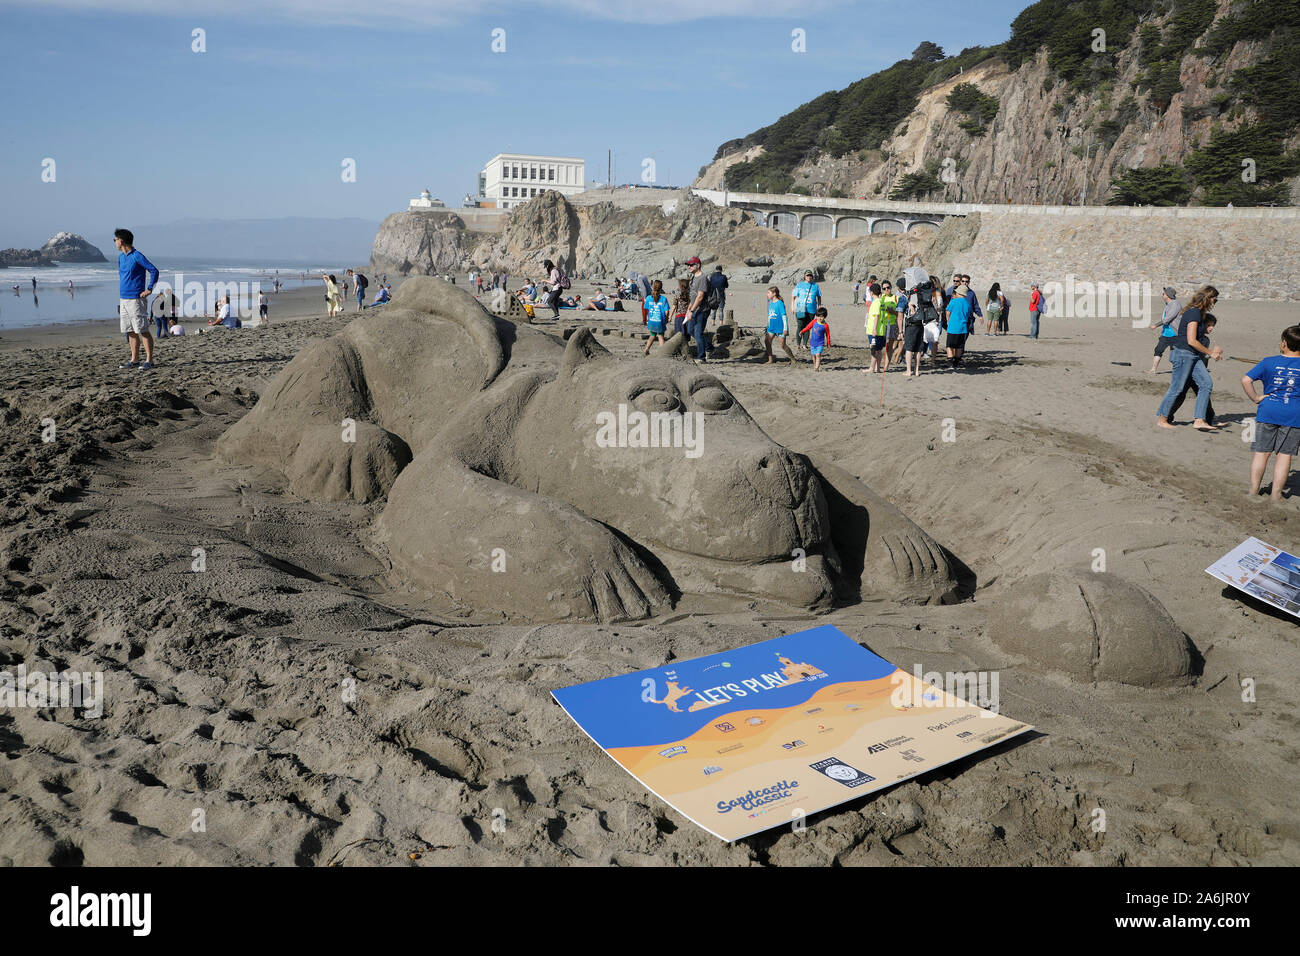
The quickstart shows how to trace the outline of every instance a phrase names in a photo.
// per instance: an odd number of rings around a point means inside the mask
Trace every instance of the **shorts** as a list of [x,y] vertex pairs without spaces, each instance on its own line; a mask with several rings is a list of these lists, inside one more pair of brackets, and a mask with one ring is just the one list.
[[119,299],[120,332],[126,333],[149,334],[150,312],[148,300],[143,298]]
[[1300,427],[1296,427],[1257,422],[1252,451],[1266,453],[1274,452],[1284,455],[1295,455],[1300,449]]
[[810,348],[811,354],[815,356],[822,354],[826,346],[814,346]]
[[648,320],[647,325],[648,331],[653,335],[661,335],[664,333],[666,326],[666,322],[663,320]]
[[767,328],[767,333],[771,335],[782,337],[786,336],[786,330],[779,321],[775,320],[769,322]]
[[869,335],[868,338],[869,346],[873,351],[885,348],[886,344],[886,337],[882,335]]
[[907,352],[917,353],[923,351],[924,345],[924,326],[920,323],[910,323],[905,326],[904,333],[904,350]]
[[605,311],[606,307],[604,303],[594,302],[595,309],[601,311]]
[[885,338],[887,342],[896,341],[899,337],[898,327],[896,323],[885,326]]
[[948,332],[946,340],[946,348],[957,350],[964,348],[967,337],[967,333],[956,333]]
[[1178,340],[1176,336],[1162,336],[1157,341],[1156,345],[1153,352],[1153,356],[1160,356]]
[[262,317],[266,317],[268,313],[268,306],[264,304],[259,306],[259,315]]

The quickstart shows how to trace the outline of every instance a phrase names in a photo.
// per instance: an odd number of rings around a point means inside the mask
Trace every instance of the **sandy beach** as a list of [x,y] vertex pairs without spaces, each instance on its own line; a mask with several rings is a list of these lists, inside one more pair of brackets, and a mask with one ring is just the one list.
[[[1239,423],[1253,414],[1238,381],[1251,364],[1228,359],[1213,365],[1215,407],[1232,426],[1210,436],[1192,431],[1188,404],[1172,432],[1153,427],[1170,371],[1146,374],[1156,333],[1121,319],[1044,319],[1041,340],[1029,341],[1023,294],[1016,296],[1008,337],[971,336],[966,370],[867,375],[861,313],[847,284],[824,284],[833,338],[825,366],[729,360],[710,366],[773,440],[862,477],[973,571],[978,589],[966,603],[917,607],[876,599],[818,614],[762,600],[686,595],[669,612],[632,624],[496,624],[432,613],[396,582],[371,530],[383,504],[308,503],[260,470],[219,461],[213,447],[301,348],[358,318],[325,319],[320,294],[308,289],[274,296],[269,327],[174,338],[160,344],[153,373],[118,371],[126,350],[115,323],[6,331],[0,339],[3,523],[0,527],[0,665],[104,672],[105,714],[96,720],[63,710],[9,710],[0,719],[8,760],[0,764],[0,864],[330,864],[914,865],[918,864],[1295,865],[1300,862],[1295,684],[1300,678],[1294,620],[1221,585],[1202,570],[1250,534],[1293,551],[1300,543],[1297,498],[1275,505],[1245,495],[1249,454]],[[905,670],[1000,671],[1003,710],[1039,732],[810,819],[803,835],[781,828],[728,846],[649,795],[586,737],[549,698],[552,689],[741,645],[828,622]],[[1199,672],[1191,685],[1156,689],[1073,679],[1020,662],[997,645],[998,605],[1041,569],[1090,569],[1103,548],[1107,569],[1152,592],[1196,647]],[[1280,330],[1298,319],[1293,304],[1221,301],[1214,341],[1231,356],[1252,361],[1275,352]],[[549,332],[586,324],[619,359],[639,361],[639,310],[625,314],[566,311]],[[734,287],[730,302],[741,325],[759,326],[759,285]],[[1244,678],[1254,679],[1256,701],[1242,701]],[[41,441],[43,420],[54,420],[56,440]]]

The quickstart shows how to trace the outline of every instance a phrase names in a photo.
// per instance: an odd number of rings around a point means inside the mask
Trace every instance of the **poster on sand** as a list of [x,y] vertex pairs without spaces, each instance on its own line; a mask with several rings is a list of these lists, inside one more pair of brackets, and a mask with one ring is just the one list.
[[897,667],[864,648],[833,626],[823,626],[716,654],[555,690],[552,696],[590,738],[650,791],[714,836],[733,841],[880,790],[1031,730],[1031,726],[974,705]]
[[1250,536],[1241,544],[1207,568],[1206,572],[1214,577],[1295,617],[1300,617],[1300,558]]

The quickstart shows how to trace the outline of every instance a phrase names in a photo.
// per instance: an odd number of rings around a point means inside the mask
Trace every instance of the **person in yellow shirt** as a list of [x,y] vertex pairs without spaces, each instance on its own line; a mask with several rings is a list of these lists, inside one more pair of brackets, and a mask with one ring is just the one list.
[[898,298],[893,294],[891,282],[886,281],[871,288],[872,299],[867,318],[867,330],[872,359],[869,371],[883,373],[887,371],[890,361],[890,351],[892,344],[898,337],[897,313],[898,309]]

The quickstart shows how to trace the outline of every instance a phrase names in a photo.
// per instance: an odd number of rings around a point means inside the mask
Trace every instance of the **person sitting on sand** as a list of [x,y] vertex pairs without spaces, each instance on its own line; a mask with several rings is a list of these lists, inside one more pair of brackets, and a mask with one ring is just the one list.
[[585,309],[590,310],[604,311],[606,309],[607,297],[603,292],[598,291],[586,304]]
[[786,307],[778,286],[772,285],[766,293],[769,304],[768,321],[764,337],[764,343],[766,355],[766,365],[773,362],[772,342],[779,337],[781,346],[793,364],[797,359],[791,350],[787,340],[788,326]]
[[[1257,406],[1255,436],[1252,446],[1253,455],[1250,470],[1249,494],[1254,498],[1259,492],[1270,454],[1276,454],[1270,498],[1279,502],[1289,477],[1292,458],[1300,448],[1300,325],[1293,325],[1283,330],[1279,347],[1281,355],[1266,357],[1242,377],[1242,385],[1247,397]],[[1256,395],[1253,384],[1258,381],[1263,383],[1264,395]]]
[[650,349],[656,342],[661,345],[666,344],[665,333],[671,308],[671,304],[667,296],[663,294],[662,280],[655,279],[652,284],[650,296],[643,300],[642,307],[643,320],[650,334],[647,340],[643,354],[648,355]]
[[232,330],[243,326],[237,315],[237,310],[232,307],[230,295],[226,295],[221,301],[217,315],[206,324],[210,327],[221,325]]
[[168,331],[171,336],[183,336],[187,333],[185,327],[181,322],[174,320],[169,320],[170,326]]
[[363,308],[373,308],[387,303],[391,298],[391,293],[388,285],[382,285],[372,302]]
[[[1208,335],[1204,328],[1203,316],[1217,303],[1218,290],[1208,284],[1196,293],[1182,312],[1171,358],[1174,366],[1169,388],[1158,409],[1156,423],[1158,427],[1175,428],[1168,420],[1175,401],[1183,390],[1189,378],[1195,378],[1198,390],[1193,427],[1199,431],[1208,432],[1217,430],[1206,421],[1213,384],[1208,368],[1208,359],[1219,361],[1224,356],[1221,348],[1208,346]],[[1200,356],[1206,356],[1207,361],[1200,362]]]

